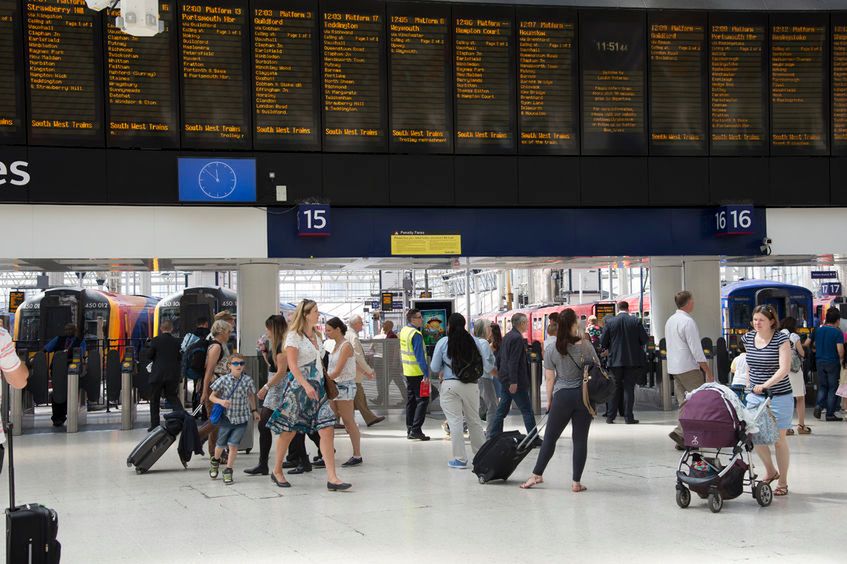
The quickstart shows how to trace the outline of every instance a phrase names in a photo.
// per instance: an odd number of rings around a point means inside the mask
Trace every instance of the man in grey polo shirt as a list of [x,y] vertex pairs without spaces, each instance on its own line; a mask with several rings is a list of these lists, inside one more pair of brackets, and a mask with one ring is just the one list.
[[[691,314],[694,308],[693,295],[688,291],[680,291],[674,297],[678,309],[668,320],[665,327],[668,372],[674,383],[674,392],[680,407],[685,403],[685,394],[692,391],[702,385],[704,381],[713,382],[714,377],[706,361],[696,323]],[[678,423],[676,427],[668,436],[676,442],[678,450],[684,448],[683,436],[681,427]]]

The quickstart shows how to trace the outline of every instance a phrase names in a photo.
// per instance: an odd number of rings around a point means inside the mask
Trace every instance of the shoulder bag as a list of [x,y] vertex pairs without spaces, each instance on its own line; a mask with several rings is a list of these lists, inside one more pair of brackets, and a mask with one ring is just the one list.
[[[329,377],[328,369],[329,359],[329,353],[325,353],[322,362],[324,366],[324,386],[326,394],[328,400],[334,400],[339,396],[339,391],[336,383],[333,379]],[[316,367],[312,365],[310,376],[314,374]]]
[[599,365],[592,363],[585,362],[581,368],[572,356],[568,353],[567,355],[578,369],[583,370],[583,379],[582,390],[583,402],[592,417],[596,416],[596,411],[593,406],[598,403],[604,403],[614,395],[616,387],[615,383]]
[[[221,405],[222,404],[215,403],[212,408],[209,418],[210,422],[215,425],[218,425],[226,412],[226,408]],[[239,379],[239,380],[233,388],[225,399],[230,400],[236,391],[240,386],[243,380]]]

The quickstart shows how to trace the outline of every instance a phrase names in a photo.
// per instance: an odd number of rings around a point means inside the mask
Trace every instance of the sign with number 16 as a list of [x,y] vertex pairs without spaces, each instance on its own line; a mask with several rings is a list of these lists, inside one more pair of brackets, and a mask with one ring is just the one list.
[[732,235],[748,235],[754,233],[753,224],[753,206],[747,205],[727,205],[719,208],[714,215],[714,223],[715,235],[719,236]]

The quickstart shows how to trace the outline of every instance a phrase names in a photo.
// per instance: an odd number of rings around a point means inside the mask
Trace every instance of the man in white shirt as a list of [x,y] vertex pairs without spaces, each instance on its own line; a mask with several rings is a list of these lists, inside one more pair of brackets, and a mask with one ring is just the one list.
[[[685,395],[702,385],[704,381],[713,382],[714,377],[706,361],[696,323],[691,314],[694,308],[693,295],[688,291],[679,291],[674,298],[678,309],[668,320],[665,327],[665,334],[668,372],[674,383],[674,392],[680,407],[685,403]],[[676,442],[678,450],[685,448],[681,426],[677,424],[676,428],[668,435]]]
[[374,414],[369,408],[362,384],[364,378],[375,379],[375,372],[366,362],[363,348],[359,338],[358,334],[363,328],[364,324],[362,319],[359,315],[355,315],[348,320],[348,325],[351,331],[347,331],[345,337],[353,348],[356,366],[356,394],[354,400],[354,408],[360,412],[368,427],[383,421],[385,417]]
[[[4,379],[8,382],[10,386],[17,389],[21,389],[26,386],[29,373],[28,369],[24,363],[22,363],[16,352],[15,345],[12,340],[11,336],[5,328],[0,327],[0,369]],[[0,444],[5,443],[5,428],[0,424]]]

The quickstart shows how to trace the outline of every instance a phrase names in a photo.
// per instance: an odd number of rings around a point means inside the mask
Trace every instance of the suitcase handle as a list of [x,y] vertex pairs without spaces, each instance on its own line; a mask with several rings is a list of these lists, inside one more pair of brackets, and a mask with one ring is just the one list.
[[538,423],[534,429],[528,433],[524,439],[517,445],[518,450],[522,450],[532,443],[538,436],[540,432],[546,425],[549,413],[545,414],[540,423]]

